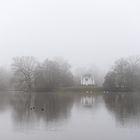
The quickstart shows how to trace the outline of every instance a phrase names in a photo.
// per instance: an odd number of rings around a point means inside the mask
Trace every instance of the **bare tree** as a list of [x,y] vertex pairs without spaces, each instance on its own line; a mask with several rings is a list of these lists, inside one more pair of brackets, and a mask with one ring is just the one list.
[[65,61],[62,63],[59,61],[50,60],[46,59],[41,65],[42,66],[38,67],[37,72],[38,73],[35,80],[35,84],[36,90],[53,90],[60,87],[65,87],[72,86],[73,82],[73,76],[71,71],[70,70],[70,65],[66,62]]
[[133,90],[140,90],[140,57],[129,57],[131,58],[123,59],[123,58],[116,61],[112,70],[107,74],[105,78],[104,87],[110,90],[111,89],[116,89],[116,88],[120,90],[122,89]]
[[21,57],[17,57],[13,58],[13,62],[14,61],[12,65],[13,71],[14,69],[14,76],[16,77],[16,81],[18,82],[20,87],[23,87],[27,89],[27,90],[31,90],[33,88],[34,84],[35,75],[34,75],[36,68],[38,64],[34,57],[30,56],[23,56]]

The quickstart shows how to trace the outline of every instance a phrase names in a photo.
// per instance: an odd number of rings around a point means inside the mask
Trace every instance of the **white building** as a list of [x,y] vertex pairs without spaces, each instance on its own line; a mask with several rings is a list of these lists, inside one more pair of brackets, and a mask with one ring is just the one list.
[[95,85],[95,82],[93,76],[90,74],[86,74],[82,76],[81,79],[81,85],[87,85],[85,86],[91,85]]

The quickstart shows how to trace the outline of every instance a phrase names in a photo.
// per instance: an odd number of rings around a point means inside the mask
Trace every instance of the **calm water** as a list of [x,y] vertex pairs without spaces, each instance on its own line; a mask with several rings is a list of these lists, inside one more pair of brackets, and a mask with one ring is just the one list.
[[0,138],[3,139],[9,140],[13,139],[18,140],[41,140],[45,139],[52,140],[94,140],[133,140],[131,139],[140,140],[140,94],[132,93],[115,93],[111,93],[102,95],[80,94],[68,93],[64,94],[52,93],[34,93],[30,94],[24,93],[0,93]]

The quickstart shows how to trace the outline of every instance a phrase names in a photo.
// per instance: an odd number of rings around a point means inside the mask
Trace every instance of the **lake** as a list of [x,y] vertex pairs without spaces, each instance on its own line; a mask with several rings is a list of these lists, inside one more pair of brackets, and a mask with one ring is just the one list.
[[114,140],[133,140],[131,139],[140,140],[140,93],[106,93],[102,94],[70,93],[35,93],[11,92],[4,92],[0,94],[0,138],[8,140],[14,139],[15,140],[40,140],[44,139],[53,140]]

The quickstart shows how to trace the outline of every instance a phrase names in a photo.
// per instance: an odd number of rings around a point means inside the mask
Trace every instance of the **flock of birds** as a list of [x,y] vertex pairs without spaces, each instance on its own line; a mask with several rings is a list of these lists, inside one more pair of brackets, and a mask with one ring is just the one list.
[[[36,108],[35,107],[31,107],[30,110],[35,110]],[[45,109],[43,108],[41,108],[41,111],[45,111]]]

